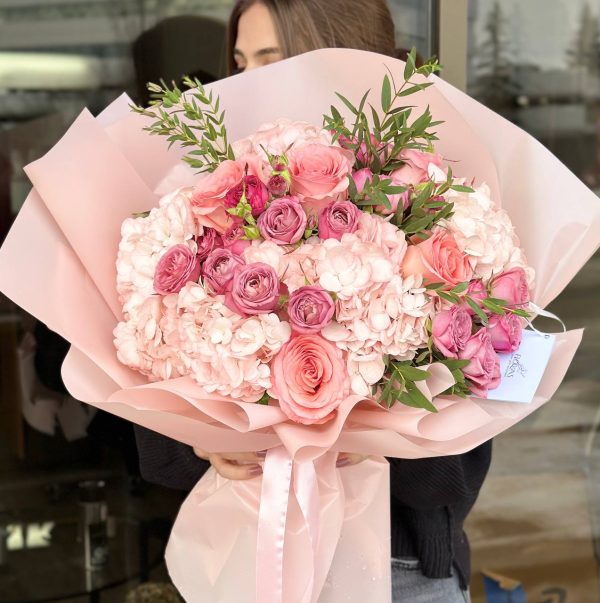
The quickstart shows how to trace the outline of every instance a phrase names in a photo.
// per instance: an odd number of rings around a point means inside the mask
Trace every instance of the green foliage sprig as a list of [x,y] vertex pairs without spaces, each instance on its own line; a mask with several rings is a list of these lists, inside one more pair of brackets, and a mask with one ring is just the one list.
[[531,314],[525,310],[521,308],[513,306],[506,301],[501,299],[492,297],[488,289],[486,297],[479,302],[466,293],[469,286],[469,282],[463,282],[450,289],[446,283],[431,283],[426,285],[426,289],[434,292],[442,299],[456,305],[463,303],[467,304],[473,311],[483,325],[487,325],[489,321],[488,317],[484,309],[490,313],[502,316],[508,314],[512,314],[524,318],[530,318]]
[[364,145],[366,148],[365,161],[357,157],[357,169],[369,166],[375,175],[385,171],[392,171],[403,164],[395,158],[402,149],[412,148],[430,151],[432,141],[437,140],[435,133],[429,130],[442,122],[434,122],[429,110],[411,122],[413,107],[405,105],[395,106],[397,101],[432,86],[432,82],[412,82],[414,76],[426,77],[440,70],[438,59],[432,58],[420,67],[416,66],[416,49],[413,49],[407,58],[404,74],[404,83],[398,88],[392,74],[385,76],[382,84],[381,95],[381,113],[369,103],[369,117],[365,109],[370,90],[366,92],[357,106],[341,94],[335,93],[353,115],[353,123],[349,126],[336,107],[331,105],[331,115],[324,115],[324,127],[333,132],[334,140],[342,140],[345,147],[356,152]]
[[149,83],[148,88],[151,93],[151,101],[149,109],[135,105],[130,106],[134,112],[155,120],[152,124],[144,129],[154,135],[167,136],[169,147],[178,142],[184,147],[196,147],[182,158],[187,164],[201,172],[213,172],[222,161],[235,158],[232,148],[228,141],[227,132],[224,122],[225,112],[220,110],[220,101],[218,97],[214,100],[212,91],[208,92],[197,78],[191,78],[186,76],[183,80],[184,86],[189,90],[185,93],[173,83],[171,89],[161,80],[161,84]]
[[437,412],[436,408],[418,388],[416,382],[425,380],[432,375],[428,371],[412,366],[410,362],[399,362],[388,359],[387,366],[388,370],[384,379],[385,384],[380,394],[380,402],[391,408],[395,403],[400,402],[408,406],[416,408],[422,408],[432,412]]

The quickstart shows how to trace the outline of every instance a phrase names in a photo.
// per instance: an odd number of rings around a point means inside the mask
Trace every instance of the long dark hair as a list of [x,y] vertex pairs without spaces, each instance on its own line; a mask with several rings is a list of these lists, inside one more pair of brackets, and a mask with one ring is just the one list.
[[233,9],[229,21],[227,43],[227,66],[230,74],[235,71],[234,49],[238,33],[239,20],[243,13],[254,4],[261,3],[268,9],[274,22],[283,56],[286,58],[320,48],[355,48],[395,56],[395,33],[393,20],[386,0],[238,0]]

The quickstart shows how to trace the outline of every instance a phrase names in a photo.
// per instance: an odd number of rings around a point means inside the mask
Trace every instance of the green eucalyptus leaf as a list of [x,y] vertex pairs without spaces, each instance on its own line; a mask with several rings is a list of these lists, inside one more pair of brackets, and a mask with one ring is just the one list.
[[382,86],[381,95],[381,103],[382,109],[386,114],[390,109],[392,101],[392,93],[390,79],[387,73],[384,77]]

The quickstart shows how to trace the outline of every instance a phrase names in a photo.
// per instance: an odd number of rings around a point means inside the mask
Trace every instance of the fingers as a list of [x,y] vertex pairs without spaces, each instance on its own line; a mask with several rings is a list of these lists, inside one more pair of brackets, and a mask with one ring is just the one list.
[[219,453],[219,456],[226,460],[231,462],[244,463],[253,463],[255,464],[264,461],[267,452],[237,452],[235,453]]
[[339,468],[351,466],[358,464],[364,461],[370,457],[365,455],[346,453],[339,453],[336,465]]
[[[262,474],[263,470],[260,463],[265,459],[266,452],[211,453],[198,448],[194,448],[195,454],[201,458],[207,459],[219,474],[226,479],[235,480],[245,480],[254,478]],[[370,457],[367,455],[348,453],[339,453],[336,463],[337,468],[347,467],[359,464]]]
[[202,459],[207,460],[209,459],[209,455],[208,452],[207,452],[202,449],[195,447],[194,446],[193,450],[196,456],[197,456]]
[[222,477],[232,480],[247,480],[258,476],[262,474],[262,466],[258,463],[263,460],[265,456],[258,453],[234,453],[218,454],[214,453],[209,455],[209,460],[214,468]]

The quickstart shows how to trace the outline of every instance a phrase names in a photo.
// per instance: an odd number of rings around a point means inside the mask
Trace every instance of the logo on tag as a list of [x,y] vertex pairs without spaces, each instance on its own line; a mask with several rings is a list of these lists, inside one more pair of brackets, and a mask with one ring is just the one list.
[[500,354],[501,382],[499,387],[489,392],[489,398],[493,400],[521,403],[528,403],[532,402],[543,377],[545,371],[550,360],[555,341],[554,335],[540,333],[525,329],[519,349],[512,353]]
[[503,377],[508,378],[512,378],[516,374],[524,378],[526,377],[528,371],[524,364],[521,363],[522,354],[516,353],[511,356],[509,361],[505,372]]

